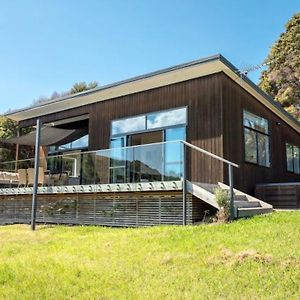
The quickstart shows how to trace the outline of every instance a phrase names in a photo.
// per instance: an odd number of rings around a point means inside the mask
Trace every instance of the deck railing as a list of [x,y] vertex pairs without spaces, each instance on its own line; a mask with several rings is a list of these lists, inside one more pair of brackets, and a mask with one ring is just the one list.
[[[183,222],[185,225],[186,207],[186,182],[195,180],[191,174],[196,172],[196,179],[203,184],[210,185],[217,184],[222,176],[222,165],[226,164],[228,168],[228,178],[231,214],[232,219],[234,215],[234,209],[233,202],[234,198],[233,179],[233,167],[238,168],[238,165],[221,157],[185,141],[173,141],[171,142],[155,143],[128,147],[116,148],[95,151],[66,153],[61,155],[50,155],[46,158],[41,158],[39,163],[40,169],[38,181],[39,185],[51,186],[105,184],[118,183],[133,183],[167,181],[182,181],[183,185]],[[34,186],[34,158],[0,163],[0,183],[3,187],[22,186]],[[24,179],[24,173],[28,175]],[[189,151],[194,152],[193,156]]]
[[[113,183],[134,183],[145,182],[168,181],[176,181],[182,179],[183,161],[182,144],[179,140],[173,142],[155,143],[128,147],[116,148],[94,151],[65,153],[61,155],[50,155],[46,158],[41,158],[39,164],[43,169],[42,175],[39,183],[43,185],[52,185],[56,186],[63,185],[106,184]],[[0,179],[2,175],[7,176],[7,185],[18,185],[16,176],[20,170],[29,170],[34,168],[34,158],[0,163]],[[8,174],[15,179],[9,181]],[[27,181],[27,185],[32,185],[33,181]],[[1,180],[0,183],[5,184],[5,180]],[[27,180],[32,179],[28,177]]]

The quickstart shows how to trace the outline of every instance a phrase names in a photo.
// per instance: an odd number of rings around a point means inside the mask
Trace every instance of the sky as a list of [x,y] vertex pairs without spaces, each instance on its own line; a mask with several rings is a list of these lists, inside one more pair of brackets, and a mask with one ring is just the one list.
[[[81,0],[50,0],[0,0],[0,114],[12,109],[18,109],[28,106],[41,96],[50,96],[54,91],[62,92],[70,89],[75,82],[86,81],[86,82],[97,81],[99,85],[103,85],[190,61],[220,53],[238,68],[243,69],[262,63],[266,58],[272,45],[284,30],[284,26],[294,13],[300,12],[300,0],[212,0],[208,1],[200,0],[155,0],[151,1],[141,0]],[[249,73],[249,77],[257,84],[260,71]]]

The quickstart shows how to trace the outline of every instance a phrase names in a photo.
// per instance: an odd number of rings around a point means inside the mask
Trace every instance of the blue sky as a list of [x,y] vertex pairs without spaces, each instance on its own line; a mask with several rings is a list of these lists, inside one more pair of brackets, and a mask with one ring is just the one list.
[[[108,1],[94,0],[77,1],[59,0],[44,1],[34,0],[0,0],[0,113],[13,109],[25,107],[41,96],[50,96],[53,91],[66,91],[77,81],[97,81],[102,85],[218,53],[222,54],[238,68],[243,68],[261,63],[266,57],[272,44],[284,30],[284,25],[292,15],[300,11],[300,1],[296,0],[275,1],[241,0],[180,1],[112,0]],[[257,83],[259,73],[251,73],[249,77]]]

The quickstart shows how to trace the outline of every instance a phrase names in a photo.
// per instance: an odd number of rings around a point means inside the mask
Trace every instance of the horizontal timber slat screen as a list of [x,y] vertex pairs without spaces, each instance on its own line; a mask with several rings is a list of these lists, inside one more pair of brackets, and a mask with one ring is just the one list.
[[[39,194],[37,204],[37,222],[42,223],[90,225],[122,226],[129,227],[173,224],[178,225],[182,224],[182,192],[139,192],[131,193],[127,193],[95,193],[61,194]],[[0,224],[8,224],[21,223],[26,224],[30,222],[31,203],[31,199],[30,195],[6,195],[0,197]],[[202,220],[205,211],[209,208],[204,202],[188,194],[187,201],[187,223],[190,224]]]
[[288,184],[280,183],[277,184],[267,184],[265,185],[261,184],[256,186],[255,192],[255,196],[260,199],[265,201],[270,204],[275,208],[282,209],[300,209],[300,187],[299,183],[290,183]]

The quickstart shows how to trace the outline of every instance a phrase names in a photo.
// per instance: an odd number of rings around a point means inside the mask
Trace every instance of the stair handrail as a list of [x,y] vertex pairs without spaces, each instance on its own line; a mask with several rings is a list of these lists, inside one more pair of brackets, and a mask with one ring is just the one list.
[[239,168],[239,165],[223,158],[206,150],[205,150],[190,143],[183,140],[181,140],[181,144],[182,143],[191,148],[197,151],[205,154],[223,162],[234,167]]
[[183,145],[183,159],[184,163],[183,178],[182,177],[183,185],[183,225],[186,225],[186,192],[187,188],[186,185],[187,181],[186,176],[186,151],[185,146],[190,147],[190,148],[209,156],[225,163],[228,165],[229,187],[230,210],[230,220],[233,220],[235,218],[234,199],[233,177],[233,167],[238,168],[239,168],[239,165],[223,158],[206,150],[203,149],[183,140],[179,140]]

